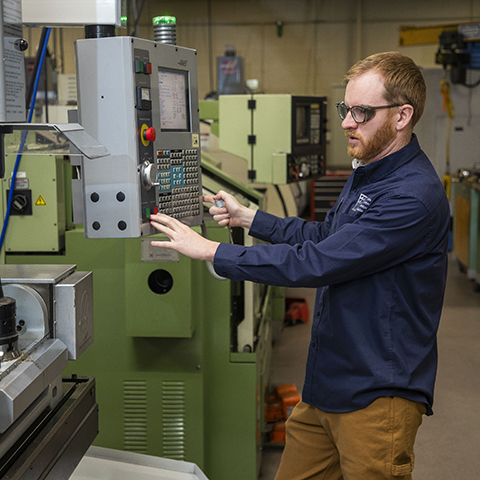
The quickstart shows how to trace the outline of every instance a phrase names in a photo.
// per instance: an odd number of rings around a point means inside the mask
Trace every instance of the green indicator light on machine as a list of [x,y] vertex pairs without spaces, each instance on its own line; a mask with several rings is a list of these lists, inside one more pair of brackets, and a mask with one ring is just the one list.
[[159,17],[154,17],[152,21],[154,26],[155,25],[176,24],[176,17],[170,16],[157,16]]
[[151,208],[146,208],[146,218],[149,218],[151,214],[150,209]]

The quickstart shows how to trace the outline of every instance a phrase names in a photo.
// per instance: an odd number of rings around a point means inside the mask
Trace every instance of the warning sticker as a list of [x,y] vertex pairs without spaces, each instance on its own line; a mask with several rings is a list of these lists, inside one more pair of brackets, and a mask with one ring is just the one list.
[[45,201],[41,195],[39,195],[36,201],[35,205],[38,206],[46,206],[46,202]]

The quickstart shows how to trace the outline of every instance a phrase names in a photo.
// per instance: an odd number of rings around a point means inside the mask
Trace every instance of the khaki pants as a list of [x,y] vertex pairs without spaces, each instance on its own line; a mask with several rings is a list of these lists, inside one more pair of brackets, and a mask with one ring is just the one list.
[[347,413],[328,413],[301,402],[295,407],[286,424],[286,445],[275,480],[410,480],[414,465],[413,447],[417,431],[422,422],[422,415],[427,411],[424,404],[395,397],[378,398],[365,409]]

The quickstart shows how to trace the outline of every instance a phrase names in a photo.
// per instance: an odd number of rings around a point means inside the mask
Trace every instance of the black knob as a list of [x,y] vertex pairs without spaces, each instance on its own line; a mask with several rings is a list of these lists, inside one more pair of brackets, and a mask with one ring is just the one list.
[[12,208],[19,212],[22,212],[26,210],[29,204],[28,198],[25,195],[21,194],[15,194],[12,200]]
[[23,39],[17,39],[14,43],[15,48],[20,51],[23,52],[28,49],[28,43],[25,39],[21,38]]

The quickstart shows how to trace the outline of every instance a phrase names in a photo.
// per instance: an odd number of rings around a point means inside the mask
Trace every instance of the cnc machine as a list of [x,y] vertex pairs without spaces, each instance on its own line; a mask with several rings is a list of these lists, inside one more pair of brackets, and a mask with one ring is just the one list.
[[[242,204],[261,208],[263,196],[210,165],[200,165],[196,51],[184,47],[129,37],[113,37],[111,29],[87,28],[87,39],[75,42],[79,113],[71,115],[71,125],[16,125],[5,141],[6,176],[2,183],[2,203],[11,189],[17,200],[5,238],[5,263],[24,272],[31,267],[43,273],[49,264],[76,274],[74,267],[93,273],[93,313],[95,317],[95,341],[74,364],[57,366],[59,372],[77,379],[95,377],[95,397],[101,408],[96,446],[196,463],[212,480],[257,478],[260,466],[263,422],[263,394],[268,382],[272,319],[282,318],[282,298],[276,298],[274,291],[265,286],[216,280],[204,265],[170,251],[151,248],[150,241],[157,238],[148,221],[151,213],[166,212],[218,241],[248,242],[242,229],[231,231],[208,222],[201,196],[223,188],[235,195]],[[57,303],[56,284],[64,281],[65,272],[49,278],[50,299],[43,300],[48,306]],[[20,145],[23,140],[22,160],[14,183],[12,178]],[[55,330],[57,315],[48,320]],[[21,281],[27,285],[37,277],[33,276]],[[1,279],[18,282],[18,275]],[[23,129],[29,132],[25,139],[19,133]]]

